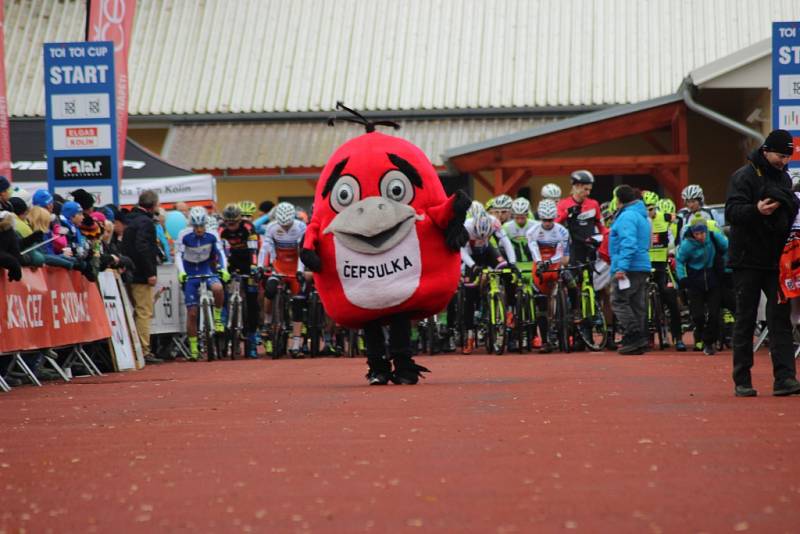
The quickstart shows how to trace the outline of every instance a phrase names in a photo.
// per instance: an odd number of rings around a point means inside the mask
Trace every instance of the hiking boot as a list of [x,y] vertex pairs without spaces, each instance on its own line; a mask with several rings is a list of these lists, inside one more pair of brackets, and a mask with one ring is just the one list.
[[365,375],[368,381],[369,385],[387,385],[392,375],[390,362],[382,358],[371,358],[367,360],[369,368],[368,373]]
[[430,370],[415,363],[413,359],[409,357],[396,357],[394,360],[394,371],[391,376],[390,380],[395,384],[408,385],[413,385],[418,383],[419,377],[424,377],[423,372],[431,372]]
[[618,353],[622,355],[640,355],[644,353],[649,345],[649,343],[647,339],[643,337],[625,336],[621,342]]
[[752,386],[746,385],[735,385],[735,397],[753,397],[757,396],[757,392]]
[[145,354],[144,360],[146,364],[157,364],[164,363],[164,360],[161,359],[157,357],[154,354],[150,353],[146,355]]
[[553,352],[554,351],[554,347],[553,345],[549,343],[544,343],[539,349],[539,353],[542,354],[548,354]]
[[675,343],[675,350],[678,352],[686,352],[687,348],[685,344],[682,340],[680,340]]
[[800,394],[800,383],[794,378],[787,378],[775,383],[773,390],[773,396],[787,396],[791,395]]

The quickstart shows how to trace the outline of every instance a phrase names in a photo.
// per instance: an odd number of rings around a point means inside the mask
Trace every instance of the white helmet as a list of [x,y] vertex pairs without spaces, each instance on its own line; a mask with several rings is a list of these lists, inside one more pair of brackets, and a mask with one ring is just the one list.
[[557,216],[557,207],[555,202],[551,199],[545,199],[539,202],[537,212],[540,220],[554,220]]
[[509,195],[503,194],[495,198],[492,207],[499,210],[507,210],[511,209],[512,204],[513,200]]
[[471,205],[467,213],[468,217],[473,218],[477,217],[478,214],[485,212],[484,206],[478,201],[474,200]]
[[561,198],[562,193],[561,188],[557,185],[553,183],[548,183],[543,186],[541,190],[541,198],[546,199],[557,200]]
[[475,232],[477,237],[481,239],[488,239],[493,231],[493,226],[492,219],[487,213],[483,212],[476,216],[474,226]]
[[206,226],[208,221],[207,211],[204,207],[200,206],[195,206],[190,209],[189,215],[189,219],[190,225],[195,227],[202,226]]
[[511,209],[512,215],[517,216],[528,215],[530,208],[530,202],[526,199],[521,197],[516,199],[512,202]]
[[296,216],[296,210],[294,206],[287,202],[281,202],[275,207],[274,220],[281,226],[289,226],[294,220]]
[[695,199],[699,199],[702,203],[704,200],[704,194],[702,189],[699,185],[691,184],[684,188],[681,194],[682,199],[686,201]]

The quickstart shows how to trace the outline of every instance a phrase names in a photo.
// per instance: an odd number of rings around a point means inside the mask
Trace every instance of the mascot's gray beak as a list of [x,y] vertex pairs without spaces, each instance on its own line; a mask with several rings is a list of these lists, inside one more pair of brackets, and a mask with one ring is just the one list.
[[345,246],[354,251],[366,254],[376,254],[384,252],[394,247],[404,239],[414,226],[416,219],[416,212],[411,206],[382,197],[369,197],[348,207],[337,215],[324,231],[325,234],[332,233]]

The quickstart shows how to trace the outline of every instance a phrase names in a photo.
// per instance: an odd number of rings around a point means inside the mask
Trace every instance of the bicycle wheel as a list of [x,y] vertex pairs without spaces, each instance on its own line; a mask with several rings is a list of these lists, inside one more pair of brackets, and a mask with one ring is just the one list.
[[570,337],[572,325],[570,314],[571,310],[569,306],[565,287],[559,286],[555,296],[555,324],[558,331],[558,338],[560,347],[563,352],[567,353],[571,352]]
[[438,332],[436,316],[432,316],[427,319],[426,330],[426,335],[427,349],[428,354],[433,355],[439,352]]
[[530,315],[530,301],[529,296],[522,287],[518,287],[516,293],[516,300],[514,312],[515,320],[514,329],[517,345],[517,352],[520,353],[530,351],[532,340],[531,326],[532,322]]
[[652,310],[651,316],[652,322],[652,326],[654,337],[653,341],[655,346],[662,350],[668,345],[667,330],[667,326],[664,315],[664,310],[659,290],[657,286],[652,286],[650,294],[651,300],[650,302]]
[[506,343],[505,309],[501,293],[496,293],[489,297],[490,301],[487,306],[488,322],[488,336],[487,350],[491,353],[501,355],[505,351]]
[[215,326],[213,316],[213,310],[209,302],[204,305],[205,311],[204,315],[205,317],[202,337],[204,337],[205,353],[208,362],[218,359],[217,340],[215,336]]
[[239,299],[232,298],[229,304],[229,320],[228,322],[230,326],[227,332],[227,353],[232,361],[240,356],[240,349],[241,329],[238,325],[239,319],[241,312]]
[[283,296],[281,291],[278,291],[275,296],[272,303],[272,322],[270,326],[270,334],[272,345],[272,350],[270,355],[272,359],[277,359],[284,354],[281,344],[284,328],[283,324],[284,320],[282,316],[283,312]]
[[466,297],[464,287],[459,287],[457,294],[455,316],[454,321],[450,324],[455,324],[458,338],[456,341],[456,345],[460,347],[462,351],[465,347],[467,340],[467,332],[464,314],[465,312],[465,301]]
[[583,318],[580,324],[579,332],[581,337],[587,346],[594,351],[602,351],[605,347],[607,339],[607,328],[604,315],[597,305],[596,299],[592,289],[584,289],[581,295],[584,305],[583,307],[588,311],[587,316]]

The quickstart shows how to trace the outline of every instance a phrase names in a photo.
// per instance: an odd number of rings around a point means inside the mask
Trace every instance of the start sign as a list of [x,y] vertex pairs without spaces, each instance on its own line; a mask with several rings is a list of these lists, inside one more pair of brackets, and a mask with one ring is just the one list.
[[48,185],[51,192],[86,188],[99,194],[98,204],[119,202],[115,104],[114,52],[112,42],[77,42],[73,43],[45,43],[44,48]]
[[781,129],[788,130],[794,138],[794,146],[795,154],[789,164],[789,171],[793,176],[800,175],[800,21],[774,22],[772,40],[772,120],[774,129]]

